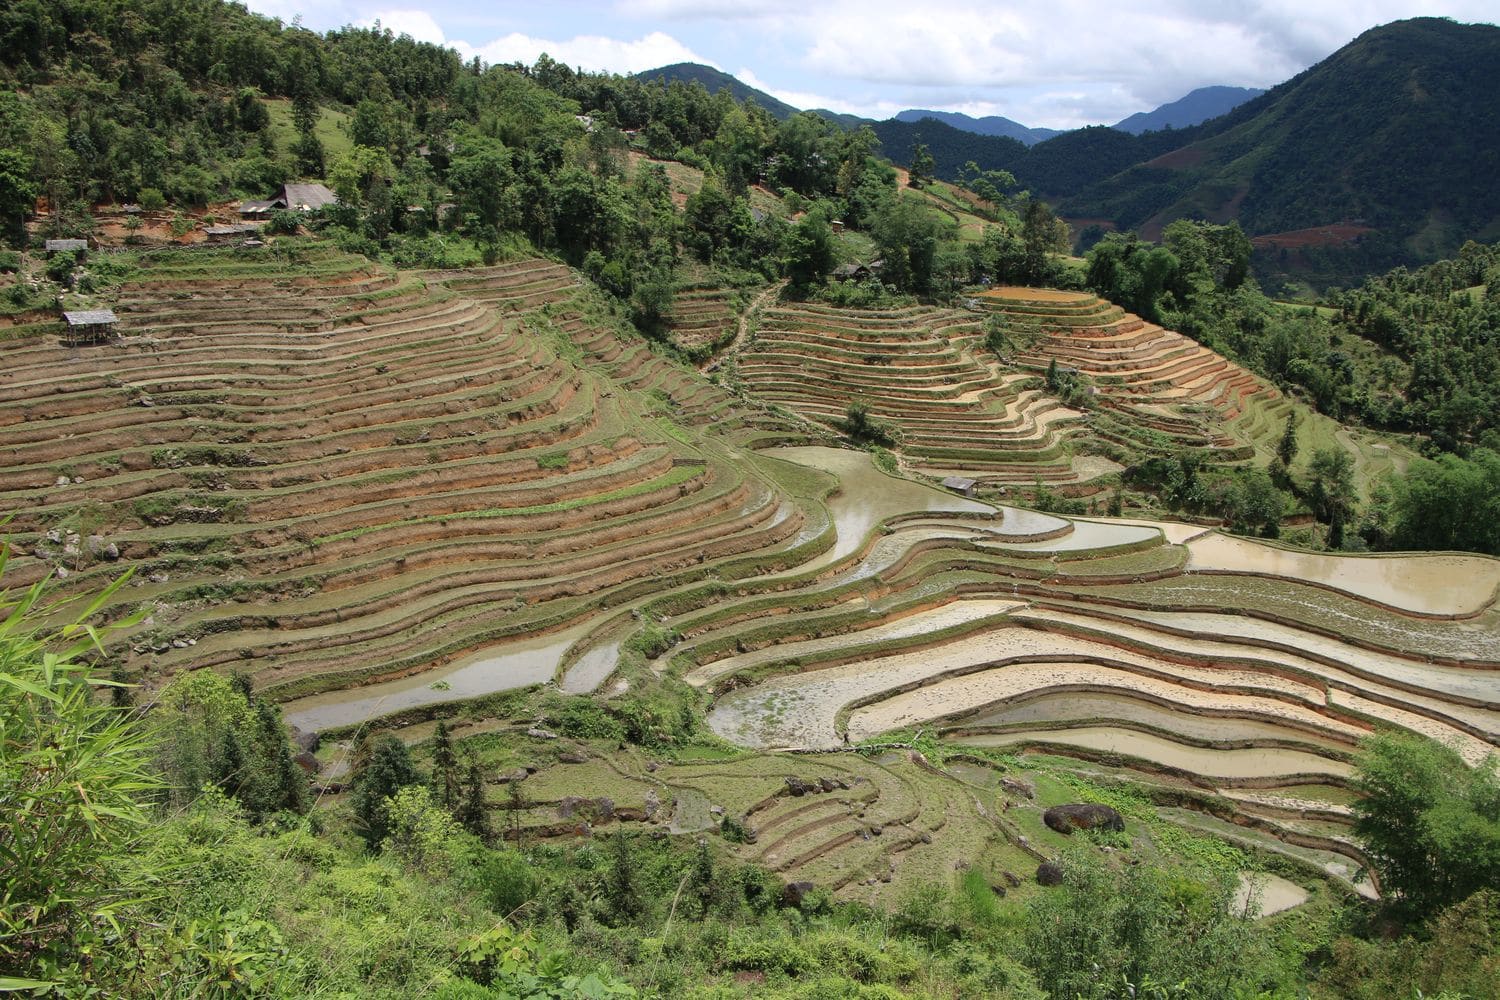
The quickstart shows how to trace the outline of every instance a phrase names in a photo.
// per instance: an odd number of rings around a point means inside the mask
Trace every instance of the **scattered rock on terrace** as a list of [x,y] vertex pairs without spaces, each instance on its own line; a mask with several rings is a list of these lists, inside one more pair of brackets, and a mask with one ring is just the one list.
[[1086,830],[1101,829],[1118,832],[1124,830],[1124,819],[1114,807],[1098,804],[1066,804],[1049,808],[1044,814],[1044,822],[1049,828],[1064,834],[1070,834],[1076,830]]

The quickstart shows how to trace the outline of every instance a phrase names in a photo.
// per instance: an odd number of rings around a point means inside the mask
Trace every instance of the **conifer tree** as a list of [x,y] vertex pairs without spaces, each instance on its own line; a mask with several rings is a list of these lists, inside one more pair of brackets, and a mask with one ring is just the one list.
[[489,825],[488,810],[485,802],[483,777],[477,758],[470,753],[467,760],[461,794],[457,796],[454,816],[458,823],[471,833],[487,841],[491,838],[492,832]]
[[408,748],[397,736],[387,734],[378,738],[373,745],[368,763],[355,780],[352,801],[353,810],[357,818],[361,834],[372,849],[378,848],[390,833],[390,818],[388,813],[387,800],[403,787],[421,782],[421,777],[412,761]]
[[440,805],[451,812],[455,812],[459,804],[460,794],[460,781],[457,762],[451,737],[445,722],[439,720],[434,733],[432,753],[433,767],[433,783],[435,796]]

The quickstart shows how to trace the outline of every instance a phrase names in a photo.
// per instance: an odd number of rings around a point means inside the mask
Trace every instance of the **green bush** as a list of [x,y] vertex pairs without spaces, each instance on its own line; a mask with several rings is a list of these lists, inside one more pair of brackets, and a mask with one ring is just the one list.
[[625,739],[625,731],[621,723],[601,706],[588,698],[580,697],[560,700],[548,709],[545,718],[549,725],[561,734],[575,738],[619,741]]
[[476,876],[478,886],[488,907],[501,916],[509,916],[534,899],[539,889],[539,880],[534,868],[518,850],[499,850],[490,853],[479,866]]

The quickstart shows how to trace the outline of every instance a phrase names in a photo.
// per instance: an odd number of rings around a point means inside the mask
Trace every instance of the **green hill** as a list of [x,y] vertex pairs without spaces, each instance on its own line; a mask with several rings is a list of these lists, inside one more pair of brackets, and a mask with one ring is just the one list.
[[1065,214],[1106,218],[1151,237],[1174,218],[1237,219],[1252,237],[1342,222],[1357,222],[1374,230],[1354,245],[1333,245],[1321,251],[1365,268],[1433,259],[1455,250],[1467,238],[1487,239],[1500,232],[1500,212],[1489,193],[1500,159],[1500,111],[1493,98],[1493,82],[1500,74],[1500,28],[1428,18],[1400,22],[1373,29],[1307,71],[1199,130],[1188,142],[1079,191],[1063,202]]
[[646,81],[660,81],[666,84],[676,82],[701,84],[711,95],[727,89],[737,102],[752,100],[779,120],[784,120],[797,113],[798,109],[764,92],[748,85],[731,75],[709,66],[693,63],[677,63],[636,74],[635,79]]

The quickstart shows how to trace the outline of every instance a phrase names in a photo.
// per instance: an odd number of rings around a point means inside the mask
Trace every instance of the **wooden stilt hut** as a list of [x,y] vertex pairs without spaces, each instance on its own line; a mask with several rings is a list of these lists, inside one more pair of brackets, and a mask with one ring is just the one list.
[[108,309],[67,311],[63,315],[67,323],[67,336],[70,344],[89,343],[96,343],[107,339],[113,335],[117,318],[113,311]]

